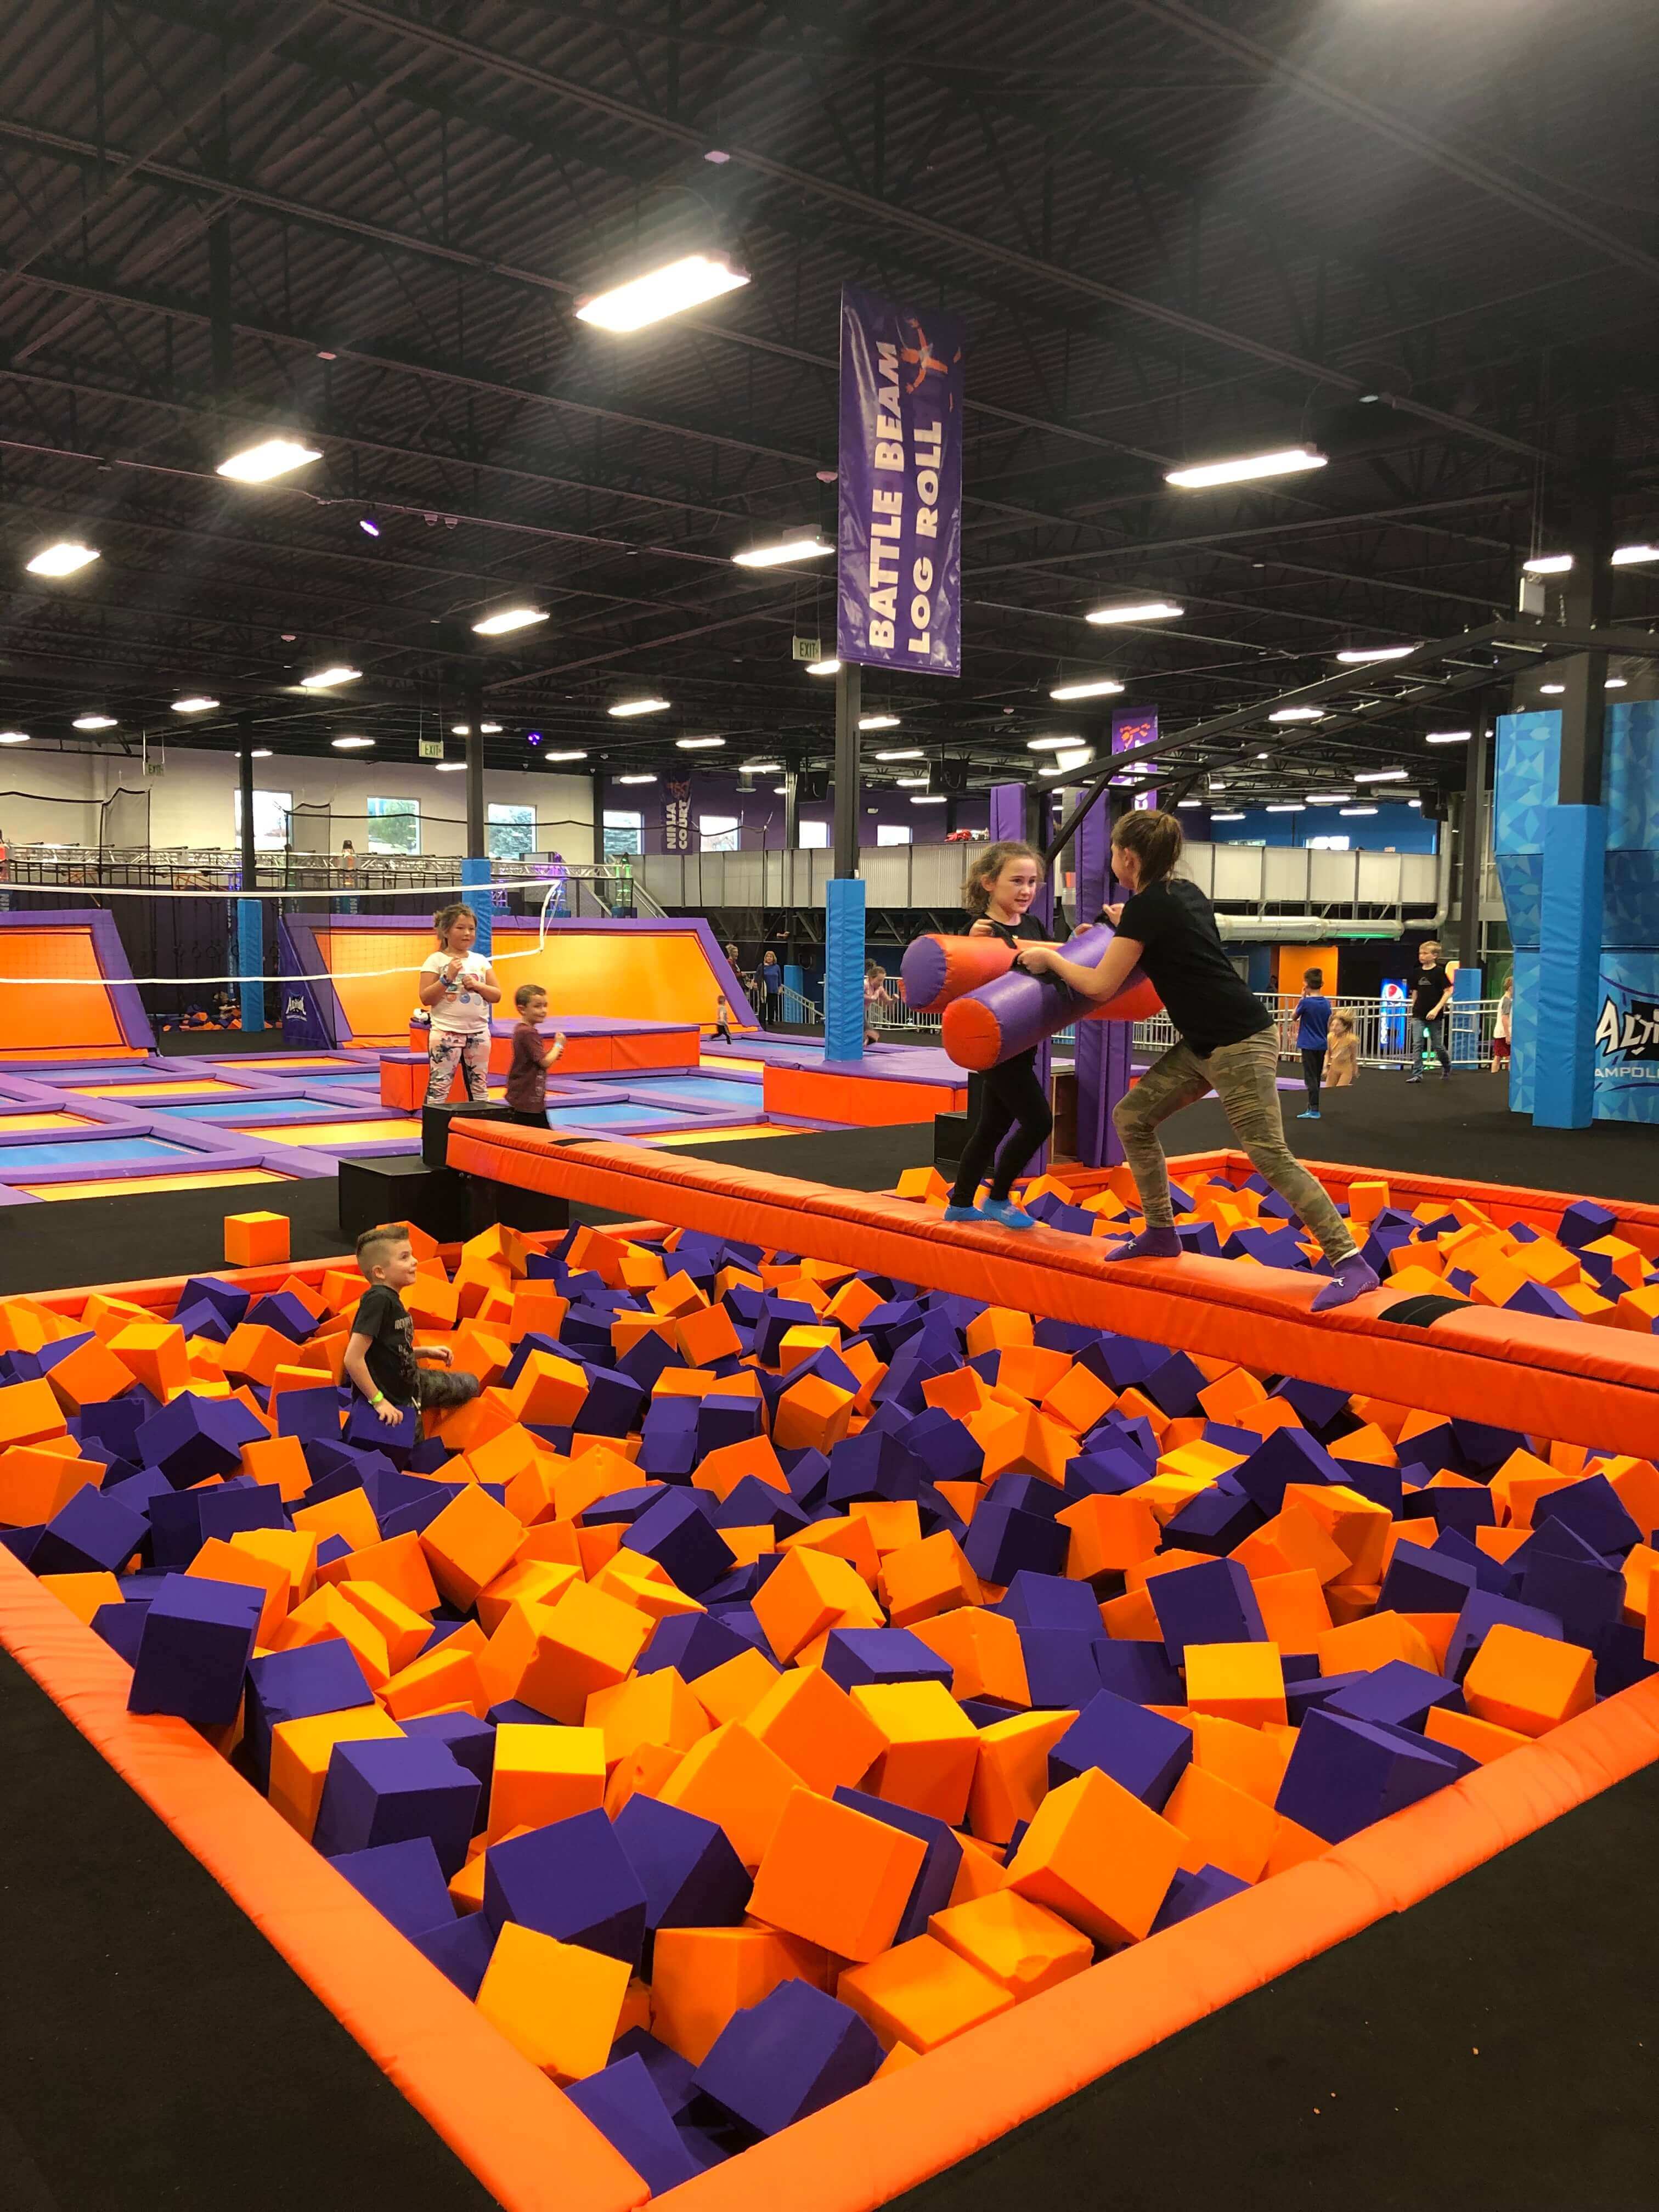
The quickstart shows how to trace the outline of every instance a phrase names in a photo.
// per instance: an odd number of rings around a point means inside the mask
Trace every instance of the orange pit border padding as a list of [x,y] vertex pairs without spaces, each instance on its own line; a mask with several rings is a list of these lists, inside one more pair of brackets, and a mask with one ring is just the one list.
[[[1133,1335],[1354,1392],[1411,1401],[1425,1409],[1646,1457],[1659,1431],[1659,1338],[1472,1306],[1445,1316],[1427,1330],[1382,1317],[1399,1294],[1389,1287],[1328,1315],[1310,1312],[1319,1279],[1192,1254],[1175,1261],[1109,1262],[1099,1241],[1044,1228],[1012,1232],[985,1224],[955,1224],[916,1203],[693,1159],[621,1142],[566,1139],[503,1122],[459,1121],[449,1132],[447,1163],[471,1173],[625,1213],[671,1217],[696,1230],[828,1260],[1024,1311]],[[1550,1205],[1540,1194],[1515,1193],[1516,1199]]]

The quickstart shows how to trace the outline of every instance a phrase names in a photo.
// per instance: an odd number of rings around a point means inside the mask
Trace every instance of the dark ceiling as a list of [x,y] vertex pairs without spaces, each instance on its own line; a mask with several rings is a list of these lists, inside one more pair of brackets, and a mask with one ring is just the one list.
[[[234,743],[238,711],[276,751],[319,751],[351,730],[394,759],[471,711],[501,725],[488,758],[500,767],[579,748],[615,769],[686,764],[677,736],[723,733],[702,763],[828,758],[835,688],[792,661],[792,635],[834,635],[829,573],[734,569],[732,551],[775,526],[833,522],[837,296],[844,280],[951,307],[969,320],[963,673],[959,683],[866,676],[865,706],[977,781],[1063,720],[1049,686],[1109,673],[1177,730],[1328,676],[1337,649],[1444,637],[1512,611],[1519,560],[1560,537],[1590,469],[1611,486],[1614,541],[1658,538],[1659,56],[1650,1],[1061,0],[1030,10],[969,0],[866,7],[817,0],[22,0],[7,11],[0,52],[0,707],[46,746],[90,708],[190,743]],[[1459,778],[1420,702],[1350,732],[1234,731],[1212,750],[1234,790],[1295,787],[1386,759]],[[714,242],[743,259],[754,281],[713,307],[619,338],[574,320],[574,299],[658,258]],[[1194,494],[1164,485],[1171,463],[1307,440],[1332,457],[1317,476]],[[289,484],[239,489],[213,473],[226,453],[280,428],[307,431],[324,457]],[[1152,592],[1184,605],[1179,623],[1103,631],[1081,618],[1105,599]],[[551,619],[491,647],[470,623],[510,593],[530,595]],[[1613,614],[1644,628],[1659,611],[1659,568],[1618,570]],[[57,536],[87,538],[102,559],[59,584],[23,569]],[[301,672],[336,659],[364,672],[349,694],[319,701],[294,689]],[[672,700],[672,713],[623,725],[605,707],[642,686]],[[169,702],[194,688],[222,704],[185,726]]]

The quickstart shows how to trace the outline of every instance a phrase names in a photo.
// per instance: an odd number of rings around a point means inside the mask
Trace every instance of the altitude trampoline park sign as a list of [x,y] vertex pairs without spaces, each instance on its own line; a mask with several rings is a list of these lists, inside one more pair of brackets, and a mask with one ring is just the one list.
[[963,325],[957,318],[907,308],[848,287],[842,291],[840,407],[837,653],[844,661],[957,677],[960,672]]

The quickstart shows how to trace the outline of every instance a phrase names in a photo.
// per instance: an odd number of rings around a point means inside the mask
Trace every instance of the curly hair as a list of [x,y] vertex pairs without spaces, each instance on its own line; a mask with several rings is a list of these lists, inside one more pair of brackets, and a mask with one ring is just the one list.
[[1036,864],[1040,879],[1045,872],[1042,854],[1030,844],[1022,841],[1004,840],[990,844],[971,863],[963,888],[963,904],[969,913],[977,917],[988,913],[992,887],[1006,866],[1018,860],[1029,860]]

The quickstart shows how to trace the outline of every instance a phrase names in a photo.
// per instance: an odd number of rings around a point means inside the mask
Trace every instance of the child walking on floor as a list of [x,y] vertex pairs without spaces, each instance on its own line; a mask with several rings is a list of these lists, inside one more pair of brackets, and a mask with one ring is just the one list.
[[562,1055],[566,1041],[562,1032],[556,1032],[550,1043],[540,1035],[540,1024],[548,1019],[548,998],[544,988],[527,982],[515,990],[514,1005],[520,1018],[512,1039],[512,1054],[506,1083],[505,1101],[520,1123],[546,1127],[546,1073],[548,1066]]
[[478,1396],[480,1380],[471,1373],[434,1374],[422,1370],[416,1362],[425,1358],[447,1367],[453,1355],[447,1345],[415,1348],[413,1321],[402,1303],[400,1292],[414,1282],[419,1271],[406,1224],[392,1224],[372,1227],[356,1240],[356,1261],[370,1286],[359,1300],[343,1360],[344,1374],[386,1425],[395,1425],[410,1407],[449,1410]]
[[1356,1079],[1358,1059],[1357,1040],[1352,1019],[1341,1012],[1332,1014],[1329,1032],[1329,1043],[1325,1080],[1327,1087],[1333,1090],[1353,1086]]
[[429,1015],[429,1079],[425,1104],[435,1106],[447,1103],[458,1062],[463,1067],[469,1101],[477,1104],[486,1101],[492,1008],[502,995],[489,962],[473,950],[477,934],[477,917],[467,905],[453,902],[432,917],[439,948],[425,960],[420,973],[418,999]]
[[1311,969],[1304,972],[1304,993],[1294,1011],[1297,1024],[1297,1046],[1302,1059],[1307,1106],[1297,1118],[1320,1120],[1321,1090],[1329,1040],[1332,1003],[1323,994],[1322,970]]
[[[987,1071],[980,1079],[977,1116],[967,1139],[945,1218],[952,1220],[989,1218],[1016,1231],[1036,1227],[1034,1220],[1011,1202],[1012,1185],[1052,1132],[1053,1115],[1036,1072],[1035,1047]],[[975,917],[968,934],[998,937],[1009,945],[1044,944],[1047,932],[1027,911],[1043,879],[1042,861],[1034,848],[1022,842],[994,842],[971,865],[963,894],[964,905]],[[994,1162],[990,1193],[981,1206],[975,1204],[980,1183]]]
[[1083,968],[1045,945],[1020,950],[1016,962],[1035,973],[1051,972],[1087,999],[1109,1000],[1120,991],[1138,963],[1157,988],[1179,1037],[1115,1108],[1114,1119],[1140,1196],[1146,1226],[1112,1259],[1179,1256],[1165,1155],[1156,1133],[1162,1121],[1214,1089],[1236,1137],[1259,1173],[1291,1205],[1316,1239],[1334,1278],[1312,1302],[1315,1311],[1340,1306],[1378,1286],[1378,1278],[1358,1250],[1346,1224],[1317,1180],[1289,1152],[1277,1088],[1278,1045],[1275,1023],[1236,972],[1222,948],[1210,902],[1194,884],[1172,876],[1184,842],[1176,818],[1159,811],[1127,814],[1112,831],[1112,869],[1132,896],[1121,906],[1106,909],[1117,933],[1097,969]]

